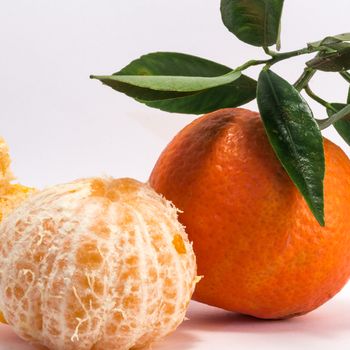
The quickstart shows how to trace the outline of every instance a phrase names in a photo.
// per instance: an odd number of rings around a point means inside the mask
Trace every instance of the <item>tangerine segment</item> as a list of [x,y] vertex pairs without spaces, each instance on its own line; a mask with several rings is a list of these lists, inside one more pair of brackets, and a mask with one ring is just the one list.
[[51,349],[100,350],[123,350],[145,346],[173,331],[183,319],[196,282],[196,267],[194,254],[184,229],[178,221],[176,208],[148,186],[131,179],[92,178],[56,186],[35,194],[5,220],[0,228],[0,238],[3,244],[0,250],[0,305],[9,323],[21,337],[33,343],[46,346]]
[[305,313],[321,305],[341,289],[350,276],[350,161],[341,149],[324,138],[326,169],[324,184],[326,228],[320,227],[300,194],[277,159],[269,143],[260,117],[257,113],[244,109],[222,109],[199,118],[179,132],[162,153],[151,174],[150,183],[153,188],[170,200],[183,212],[179,217],[194,244],[199,274],[205,277],[195,290],[194,299],[222,308],[263,318],[282,318]]

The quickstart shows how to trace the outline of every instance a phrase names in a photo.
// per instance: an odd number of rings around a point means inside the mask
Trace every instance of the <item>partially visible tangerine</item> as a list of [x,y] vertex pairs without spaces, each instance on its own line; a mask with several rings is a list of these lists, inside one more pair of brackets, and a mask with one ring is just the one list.
[[[10,169],[10,159],[9,150],[7,145],[4,139],[0,136],[0,223],[5,216],[6,216],[34,191],[34,189],[18,184],[13,184],[12,181],[14,178]],[[0,311],[0,322],[5,323],[6,321]]]
[[177,209],[148,186],[132,179],[91,178],[52,187],[35,194],[9,215],[0,226],[0,305],[8,322],[18,335],[32,343],[42,345],[54,350],[123,350],[145,346],[173,331],[182,322],[197,280],[195,257],[183,227],[177,220]]
[[244,109],[222,109],[199,118],[179,132],[162,153],[157,162],[150,177],[150,186],[170,200],[183,212],[179,217],[194,245],[198,267],[198,273],[205,276],[193,295],[196,300],[230,310],[263,318],[285,318],[309,312],[324,303],[343,287],[350,275],[350,161],[343,151],[329,140],[324,139],[326,170],[324,185],[326,227],[321,227],[314,218],[305,201],[292,182],[276,157],[269,143],[260,117],[257,113]]

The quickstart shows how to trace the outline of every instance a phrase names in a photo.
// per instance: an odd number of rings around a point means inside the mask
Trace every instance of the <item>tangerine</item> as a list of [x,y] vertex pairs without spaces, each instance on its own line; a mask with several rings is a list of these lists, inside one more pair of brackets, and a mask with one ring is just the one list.
[[52,187],[36,193],[14,210],[0,225],[0,306],[8,322],[19,336],[35,344],[42,345],[54,350],[106,350],[110,349],[123,350],[145,346],[173,331],[182,321],[197,280],[195,257],[183,227],[177,220],[177,209],[147,185],[131,179],[91,178]]
[[326,170],[324,182],[326,227],[320,227],[303,198],[276,157],[269,143],[259,114],[245,109],[222,109],[198,118],[177,134],[160,156],[153,170],[149,180],[152,187],[171,201],[183,212],[179,217],[194,245],[198,267],[198,273],[205,276],[196,289],[194,299],[205,303],[241,313],[269,319],[284,318],[306,313],[318,307],[334,295],[344,286],[350,275],[350,160],[340,148],[328,140],[324,139]]
[[[25,199],[32,193],[33,193],[35,189],[24,186],[20,184],[13,184],[12,181],[14,178],[10,169],[10,159],[8,146],[5,141],[1,136],[0,139],[0,222],[5,217]],[[7,323],[2,313],[0,311],[0,323]]]

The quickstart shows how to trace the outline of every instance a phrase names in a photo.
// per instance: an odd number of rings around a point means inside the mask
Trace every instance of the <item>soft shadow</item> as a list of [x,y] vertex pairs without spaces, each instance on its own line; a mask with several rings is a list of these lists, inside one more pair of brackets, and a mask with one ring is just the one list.
[[186,320],[175,332],[165,338],[161,341],[153,345],[151,349],[158,350],[184,350],[188,350],[192,349],[195,345],[195,344],[201,340],[196,336],[189,330],[186,330]]
[[332,337],[342,332],[350,330],[350,313],[344,310],[350,310],[350,300],[336,298],[310,313],[305,315],[284,320],[263,320],[222,310],[204,305],[199,303],[193,302],[189,311],[188,316],[190,320],[186,323],[186,328],[194,331],[221,332],[253,333],[257,334],[296,333],[312,336],[323,337]]

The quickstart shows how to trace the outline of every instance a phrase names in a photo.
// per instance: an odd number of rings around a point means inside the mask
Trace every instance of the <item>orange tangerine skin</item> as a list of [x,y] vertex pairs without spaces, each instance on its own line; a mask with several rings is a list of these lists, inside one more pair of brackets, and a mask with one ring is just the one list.
[[322,227],[317,223],[302,197],[277,159],[268,141],[259,114],[245,109],[224,109],[206,115],[196,120],[179,132],[162,153],[155,166],[149,180],[152,187],[171,201],[182,211],[179,218],[193,242],[198,264],[198,273],[205,276],[194,293],[195,300],[226,309],[267,319],[285,318],[306,313],[318,307],[334,295],[344,286],[350,275],[350,161],[341,149],[324,138],[326,173],[324,182],[326,227]]
[[45,346],[53,350],[124,350],[146,346],[172,331],[182,322],[197,280],[195,257],[183,227],[178,221],[176,208],[147,185],[131,179],[91,178],[52,187],[37,193],[12,212],[0,225],[0,307],[6,319],[18,335],[32,343]]

